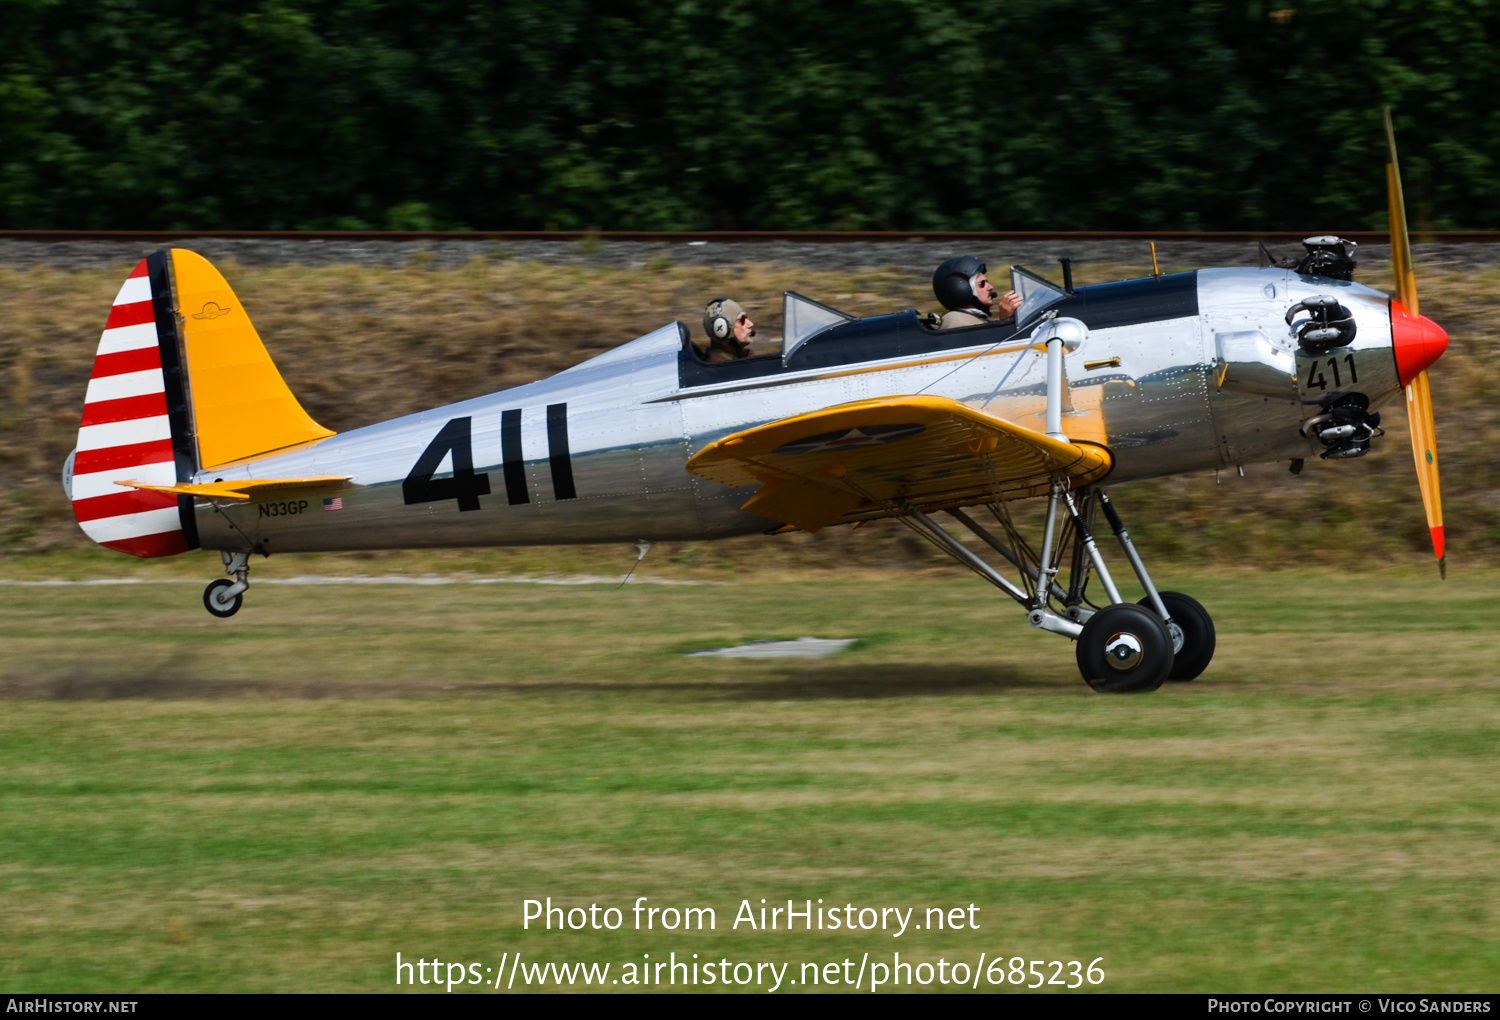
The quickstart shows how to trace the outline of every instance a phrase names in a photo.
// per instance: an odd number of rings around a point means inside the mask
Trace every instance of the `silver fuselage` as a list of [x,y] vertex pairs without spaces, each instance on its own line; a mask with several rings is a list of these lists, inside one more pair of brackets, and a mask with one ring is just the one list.
[[[195,517],[203,548],[265,552],[708,539],[770,530],[777,523],[739,509],[755,489],[728,489],[687,473],[686,460],[712,440],[769,422],[861,399],[922,393],[951,397],[1041,432],[1045,424],[1045,354],[1027,343],[1034,323],[983,325],[934,337],[911,315],[861,320],[808,340],[791,362],[724,369],[696,364],[676,322],[545,380],[355,430],[245,463],[199,472],[194,481],[347,475],[347,488],[293,493],[253,503],[198,503]],[[1300,276],[1283,269],[1225,269],[1081,289],[1057,313],[1084,322],[1086,339],[1066,356],[1067,404],[1064,432],[1107,444],[1116,462],[1108,483],[1316,455],[1318,446],[1299,432],[1303,422],[1340,394],[1358,390],[1376,408],[1399,390],[1387,295],[1358,284]],[[456,498],[408,502],[412,470],[446,424],[466,417],[474,476],[485,475],[488,489],[467,512]],[[1291,304],[1317,294],[1331,294],[1354,312],[1359,328],[1354,342],[1316,360],[1300,353],[1284,315]],[[854,335],[876,335],[885,321],[910,342],[870,340],[868,361],[848,354]],[[452,477],[451,452],[430,477]]]

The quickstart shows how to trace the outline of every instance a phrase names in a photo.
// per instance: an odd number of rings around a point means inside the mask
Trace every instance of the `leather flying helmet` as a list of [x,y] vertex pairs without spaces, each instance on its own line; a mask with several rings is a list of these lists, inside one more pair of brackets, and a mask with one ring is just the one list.
[[932,284],[936,298],[948,310],[984,307],[975,294],[970,281],[976,274],[986,272],[985,264],[977,257],[972,255],[964,255],[951,258],[942,263],[934,273]]
[[711,343],[715,341],[722,342],[728,341],[732,337],[734,324],[745,310],[734,300],[722,297],[715,299],[708,304],[704,312],[703,323],[704,330]]

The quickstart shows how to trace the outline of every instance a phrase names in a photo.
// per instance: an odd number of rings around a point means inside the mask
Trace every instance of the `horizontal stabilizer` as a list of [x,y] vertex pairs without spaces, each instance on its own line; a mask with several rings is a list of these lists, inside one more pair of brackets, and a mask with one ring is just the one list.
[[1107,449],[1093,443],[1060,441],[948,398],[921,394],[857,401],[769,423],[719,439],[691,458],[686,469],[699,476],[731,487],[764,486],[741,508],[812,532],[842,520],[889,515],[897,505],[927,511],[1041,495],[1049,491],[1053,475],[1062,475],[1073,489],[1101,480],[1114,465]]
[[116,485],[166,494],[192,496],[207,499],[226,499],[236,501],[246,501],[265,498],[277,492],[287,490],[334,487],[348,482],[348,476],[319,475],[294,478],[268,479],[254,479],[196,484],[182,483],[170,486],[155,485],[132,481],[118,481]]

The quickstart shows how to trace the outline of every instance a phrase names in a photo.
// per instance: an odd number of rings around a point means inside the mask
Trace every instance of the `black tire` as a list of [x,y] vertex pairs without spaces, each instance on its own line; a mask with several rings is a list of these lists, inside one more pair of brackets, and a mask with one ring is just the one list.
[[[1181,628],[1183,635],[1183,647],[1175,653],[1173,666],[1168,679],[1174,681],[1190,681],[1201,675],[1212,660],[1216,647],[1216,632],[1212,619],[1202,605],[1190,596],[1178,592],[1164,591],[1159,593],[1174,623]],[[1142,599],[1139,604],[1151,610],[1149,599]]]
[[[1174,659],[1171,639],[1165,626],[1155,613],[1132,604],[1115,604],[1098,611],[1085,624],[1077,642],[1077,662],[1084,679],[1093,690],[1105,693],[1129,693],[1153,691],[1159,688],[1170,674]],[[1136,662],[1122,666],[1119,658],[1111,655],[1112,645],[1114,650],[1131,653]]]
[[203,598],[204,606],[210,614],[218,618],[227,618],[236,614],[240,609],[243,603],[243,592],[237,594],[227,603],[221,600],[220,595],[224,589],[231,587],[235,582],[228,579],[219,579],[212,582],[205,588]]

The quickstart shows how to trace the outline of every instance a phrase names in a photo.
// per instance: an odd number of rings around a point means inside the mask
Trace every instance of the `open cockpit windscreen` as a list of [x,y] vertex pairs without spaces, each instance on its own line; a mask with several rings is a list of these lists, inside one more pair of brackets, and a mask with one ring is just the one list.
[[856,317],[822,304],[795,292],[784,291],[783,346],[783,364],[787,364],[798,347],[812,337],[835,325],[854,320]]
[[1011,287],[1022,299],[1022,303],[1016,311],[1015,320],[1018,327],[1025,325],[1039,313],[1067,296],[1066,292],[1062,286],[1051,282],[1019,266],[1011,266]]

